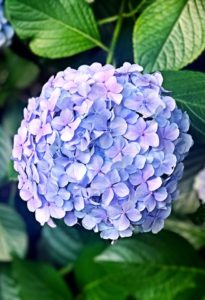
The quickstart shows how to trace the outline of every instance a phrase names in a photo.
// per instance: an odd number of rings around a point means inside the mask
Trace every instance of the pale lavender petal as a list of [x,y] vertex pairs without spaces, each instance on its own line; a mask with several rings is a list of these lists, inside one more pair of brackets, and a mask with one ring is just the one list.
[[65,210],[64,212],[63,208],[58,207],[53,203],[51,203],[49,207],[51,217],[53,217],[59,219],[63,218],[65,215]]
[[142,217],[141,213],[136,209],[132,208],[134,209],[131,209],[126,212],[126,216],[128,217],[130,221],[135,222],[139,221]]
[[66,172],[68,176],[69,181],[72,182],[76,182],[76,181],[78,182],[82,180],[86,173],[86,168],[84,164],[75,162],[76,163],[71,164],[67,169]]
[[61,139],[66,142],[72,140],[72,139],[74,135],[74,130],[71,128],[67,126],[61,131]]
[[102,175],[98,175],[98,176],[94,178],[93,182],[91,184],[92,189],[101,190],[103,190],[109,187],[111,184],[108,178]]
[[155,219],[152,225],[152,232],[156,234],[157,233],[164,227],[164,220],[160,218],[156,218],[158,219]]
[[32,191],[31,191],[27,189],[28,190],[21,189],[20,192],[20,196],[23,200],[27,201],[32,198],[33,194]]
[[114,195],[113,189],[111,188],[107,188],[109,189],[106,189],[102,196],[102,204],[106,207],[110,204],[113,199]]
[[162,184],[162,179],[160,177],[156,177],[156,178],[148,180],[147,183],[150,191],[154,191],[158,189]]
[[80,197],[76,197],[74,202],[74,206],[77,211],[80,211],[84,209],[85,205],[83,197],[79,196]]
[[89,215],[87,215],[83,218],[82,223],[83,227],[88,230],[89,230],[93,229],[96,225],[97,222],[96,221],[97,219]]
[[159,190],[155,191],[154,195],[156,200],[159,201],[163,201],[167,198],[168,194],[167,191],[165,187],[161,187]]
[[38,134],[41,127],[41,120],[39,119],[33,119],[29,124],[29,132],[34,135],[37,135]]
[[125,230],[130,226],[130,222],[129,220],[125,215],[121,215],[121,217],[117,220],[112,221],[112,222],[114,225],[116,229],[121,231]]
[[126,121],[122,118],[120,117],[116,117],[110,124],[110,128],[113,136],[119,136],[123,135],[126,131],[127,129],[127,125]]
[[44,207],[36,209],[35,214],[36,220],[43,226],[50,218],[50,211],[48,205],[44,205]]
[[132,142],[128,144],[123,148],[123,151],[122,151],[124,155],[128,155],[132,157],[134,157],[139,153],[140,149],[140,145],[138,143]]
[[129,190],[126,184],[122,182],[120,183],[118,183],[113,186],[113,189],[117,196],[122,197],[124,197],[128,195],[129,194]]
[[103,149],[107,149],[112,146],[113,142],[113,139],[110,133],[106,133],[108,134],[104,134],[100,137],[99,141],[100,145]]
[[113,228],[108,229],[104,230],[100,233],[101,238],[106,239],[117,240],[119,236],[119,234],[117,230]]
[[27,206],[29,210],[29,211],[33,212],[42,205],[42,204],[39,198],[35,197],[36,198],[32,198],[27,202]]
[[73,212],[68,212],[64,218],[64,221],[66,225],[70,226],[74,226],[77,222],[77,218],[74,214]]

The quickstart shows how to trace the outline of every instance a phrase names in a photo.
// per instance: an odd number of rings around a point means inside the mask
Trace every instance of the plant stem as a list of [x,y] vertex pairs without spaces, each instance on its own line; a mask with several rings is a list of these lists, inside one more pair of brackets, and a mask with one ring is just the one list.
[[[146,0],[142,0],[137,7],[129,12],[125,13],[122,14],[123,19],[124,18],[128,18],[133,16],[138,13],[143,6]],[[113,16],[109,16],[111,17],[104,18],[98,21],[99,26],[100,25],[103,25],[109,23],[117,21],[117,20],[119,16],[120,15],[115,15]]]
[[112,62],[116,45],[120,32],[122,24],[123,18],[123,12],[125,1],[126,0],[122,0],[119,13],[118,20],[115,27],[111,43],[107,58],[106,63],[109,64]]
[[97,42],[96,43],[97,47],[98,46],[106,52],[109,52],[109,48],[99,41]]
[[109,23],[114,22],[118,19],[118,15],[114,15],[114,16],[109,17],[99,20],[98,19],[98,24],[101,25],[103,25]]
[[[128,2],[128,6],[130,13],[133,9],[133,7],[131,1],[131,0]],[[135,15],[132,16],[133,22],[135,22]]]
[[123,16],[124,18],[128,18],[133,16],[139,12],[143,6],[145,4],[146,0],[142,0],[139,4],[140,5],[135,6],[137,7],[131,11],[127,13],[124,13]]
[[62,268],[58,271],[61,276],[64,276],[71,272],[71,271],[73,268],[73,264],[72,263],[68,263],[65,267]]

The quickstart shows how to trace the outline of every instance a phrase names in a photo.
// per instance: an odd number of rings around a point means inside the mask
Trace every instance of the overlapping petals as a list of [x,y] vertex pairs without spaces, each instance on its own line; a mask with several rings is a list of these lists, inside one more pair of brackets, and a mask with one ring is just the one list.
[[35,212],[36,219],[43,225],[47,222],[50,226],[55,227],[55,219],[64,219],[65,224],[72,226],[78,223],[88,230],[100,232],[101,238],[115,240],[121,237],[131,236],[134,230],[145,232],[151,231],[156,233],[163,228],[165,219],[170,215],[172,202],[178,195],[177,184],[182,175],[183,169],[182,161],[192,145],[192,138],[187,132],[189,128],[189,116],[176,107],[175,100],[161,87],[163,79],[160,73],[148,74],[142,74],[140,66],[127,63],[117,69],[110,65],[103,66],[97,62],[89,66],[81,66],[76,70],[69,68],[53,77],[45,84],[39,97],[30,99],[27,107],[24,111],[24,118],[14,140],[13,156],[15,168],[19,175],[19,186],[21,198],[26,201],[29,210]]

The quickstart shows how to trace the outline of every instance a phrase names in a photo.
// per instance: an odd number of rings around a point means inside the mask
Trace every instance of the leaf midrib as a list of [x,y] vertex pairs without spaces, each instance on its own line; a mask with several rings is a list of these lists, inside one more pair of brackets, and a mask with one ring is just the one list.
[[[203,118],[192,109],[191,105],[189,105],[185,102],[180,102],[183,103],[184,107],[188,109],[191,113],[203,123],[205,123],[205,119]],[[192,126],[194,125],[196,124],[192,124]]]
[[176,19],[173,23],[173,25],[172,25],[168,34],[164,42],[160,48],[160,50],[157,55],[154,63],[152,67],[152,71],[156,67],[158,59],[160,56],[162,52],[163,51],[166,44],[175,28],[178,23],[179,20],[184,11],[184,10],[187,5],[189,1],[190,0],[187,0],[185,5],[184,5],[179,13],[178,17]]
[[[179,97],[179,99],[176,95],[175,98],[177,102],[178,100],[178,102],[183,104],[184,105],[188,107],[190,106],[192,107],[196,107],[201,108],[205,110],[205,104],[199,103],[190,102],[190,100],[187,101],[182,99]],[[182,95],[181,93],[180,97]],[[185,93],[184,95],[186,95]]]
[[38,9],[29,4],[26,4],[24,1],[22,4],[29,8],[31,8],[35,11],[39,13],[39,12],[43,15],[51,20],[55,21],[57,23],[66,27],[70,30],[76,33],[77,33],[98,46],[101,45],[101,42],[98,40],[87,34],[81,30],[80,30],[65,23],[58,19],[51,16],[46,12]]
[[[196,274],[200,274],[205,275],[205,270],[200,268],[190,267],[175,265],[154,264],[149,264],[149,269],[153,268],[158,269],[160,270],[158,271],[165,270],[174,270],[184,272],[192,272]],[[116,275],[121,276],[126,276],[123,274],[119,273],[119,271],[115,271],[117,272],[112,272],[112,273],[100,278],[93,281],[85,286],[84,290],[88,290],[93,288],[105,282],[111,278]],[[128,262],[124,263],[120,262],[118,263],[121,264],[125,264],[133,266],[135,263],[136,265],[136,267],[143,267],[143,264],[138,264],[134,262]],[[118,262],[110,262],[113,264],[117,264]],[[102,261],[105,262],[110,263],[107,261]],[[148,264],[144,265],[147,266],[147,265]]]

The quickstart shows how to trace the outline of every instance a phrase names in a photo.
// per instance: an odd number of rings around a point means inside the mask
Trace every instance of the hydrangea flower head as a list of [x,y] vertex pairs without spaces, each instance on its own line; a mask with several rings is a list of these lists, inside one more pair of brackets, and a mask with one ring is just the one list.
[[11,41],[12,38],[14,34],[14,30],[13,29],[5,17],[4,12],[3,0],[0,0],[0,48],[4,46],[6,47],[10,45]]
[[163,79],[160,73],[148,74],[141,74],[142,69],[139,65],[126,63],[121,67],[116,69],[110,65],[103,66],[97,62],[90,66],[84,65],[76,70],[69,68],[53,77],[45,84],[39,97],[30,99],[28,106],[24,111],[24,118],[14,140],[13,156],[15,168],[19,175],[19,186],[21,198],[26,201],[30,211],[35,212],[36,219],[43,225],[47,223],[51,226],[55,226],[54,219],[63,219],[68,226],[72,226],[78,223],[88,230],[100,231],[101,238],[115,240],[121,237],[131,236],[134,230],[145,232],[151,231],[156,233],[163,228],[164,220],[170,215],[172,202],[178,195],[177,184],[182,175],[183,169],[182,161],[192,145],[192,138],[187,132],[189,125],[189,116],[176,107],[175,100],[161,87]]
[[202,202],[203,203],[205,203],[205,168],[203,169],[199,172],[195,178],[194,184],[194,188],[196,191],[198,195],[198,196]]

